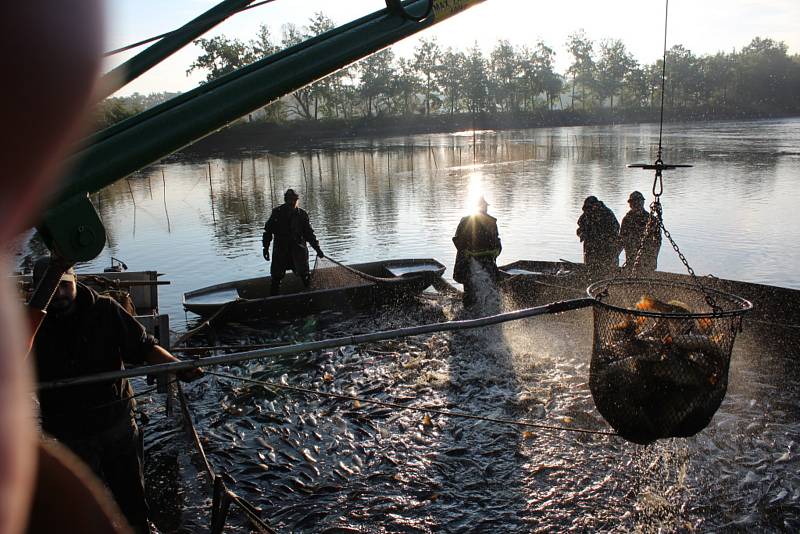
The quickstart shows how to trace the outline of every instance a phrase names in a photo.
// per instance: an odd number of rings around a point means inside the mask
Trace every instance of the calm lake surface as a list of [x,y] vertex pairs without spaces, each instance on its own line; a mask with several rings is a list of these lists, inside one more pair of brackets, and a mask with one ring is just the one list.
[[[177,329],[185,322],[179,298],[183,292],[217,283],[264,274],[269,268],[260,255],[263,224],[288,187],[298,190],[325,253],[346,263],[408,257],[433,257],[449,267],[445,275],[450,277],[455,253],[451,240],[459,219],[473,208],[475,198],[484,193],[490,204],[490,213],[498,218],[503,247],[499,264],[525,259],[582,261],[582,248],[574,232],[584,197],[594,194],[614,210],[620,221],[627,210],[627,196],[635,189],[651,198],[653,172],[626,168],[629,163],[654,162],[659,130],[657,124],[476,132],[326,142],[316,147],[292,152],[243,152],[201,161],[177,160],[151,167],[101,191],[94,200],[108,231],[108,247],[92,264],[79,266],[80,271],[97,271],[109,265],[111,256],[124,260],[131,270],[158,269],[171,284],[160,288],[162,310],[170,314]],[[800,289],[800,215],[797,208],[800,155],[800,119],[757,121],[669,124],[664,129],[664,161],[694,166],[665,173],[663,198],[665,224],[697,273]],[[679,259],[665,241],[659,257],[659,269],[685,273]]]

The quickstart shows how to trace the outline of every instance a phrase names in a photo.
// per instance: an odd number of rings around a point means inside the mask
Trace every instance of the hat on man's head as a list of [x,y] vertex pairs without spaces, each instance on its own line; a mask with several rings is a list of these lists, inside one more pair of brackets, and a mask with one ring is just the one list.
[[591,206],[599,203],[599,201],[597,197],[593,196],[588,196],[585,200],[583,204],[583,209],[585,209]]
[[635,200],[639,200],[643,201],[644,200],[644,196],[638,191],[633,191],[630,195],[628,200],[630,201]]
[[[51,257],[45,256],[36,260],[33,267],[33,272],[32,276],[34,284],[38,284],[41,280],[50,264]],[[71,266],[61,277],[61,281],[76,281],[76,275],[74,270]]]
[[284,195],[284,200],[287,201],[291,199],[299,199],[299,195],[293,189],[289,188],[291,189],[287,189]]

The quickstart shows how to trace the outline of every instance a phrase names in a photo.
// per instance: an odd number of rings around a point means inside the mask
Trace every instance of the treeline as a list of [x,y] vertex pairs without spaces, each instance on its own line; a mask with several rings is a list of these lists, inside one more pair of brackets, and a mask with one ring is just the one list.
[[[391,49],[385,49],[296,92],[266,108],[260,118],[273,123],[293,119],[349,119],[422,115],[491,114],[562,110],[572,113],[629,116],[659,109],[661,98],[662,59],[646,65],[634,58],[620,39],[605,39],[595,43],[581,30],[569,36],[566,44],[571,64],[565,73],[554,72],[555,50],[543,42],[518,46],[501,39],[487,56],[476,44],[467,50],[440,47],[435,39],[421,39],[412,57],[397,57]],[[800,55],[789,56],[785,43],[758,37],[738,51],[698,56],[679,44],[667,52],[667,75],[664,105],[677,116],[699,110],[705,115],[759,116],[800,113]],[[255,39],[246,42],[222,36],[194,41],[203,51],[186,72],[204,71],[208,81],[335,27],[332,21],[322,13],[316,13],[303,28],[292,24],[284,25],[278,40],[267,26],[262,25]],[[118,98],[106,123],[123,114],[118,108],[127,102]]]
[[93,111],[92,123],[94,130],[100,130],[124,119],[146,110],[170,99],[180,93],[165,92],[143,95],[138,93],[125,97],[110,97],[105,99],[97,105]]

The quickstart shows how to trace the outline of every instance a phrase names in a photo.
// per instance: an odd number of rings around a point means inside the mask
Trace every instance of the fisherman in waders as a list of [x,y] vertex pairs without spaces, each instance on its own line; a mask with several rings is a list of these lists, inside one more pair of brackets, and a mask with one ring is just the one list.
[[620,250],[619,239],[619,231],[620,227],[615,215],[605,204],[594,196],[590,196],[585,199],[583,206],[583,212],[578,221],[577,234],[583,244],[584,258],[584,264],[594,273],[604,274],[618,267]]
[[639,191],[635,191],[630,194],[628,201],[631,210],[623,218],[620,229],[620,241],[626,255],[626,263],[629,268],[633,266],[637,251],[641,248],[638,263],[638,272],[654,272],[657,267],[657,260],[661,244],[661,235],[659,226],[655,218],[644,209],[645,198]]
[[319,243],[311,226],[307,212],[298,207],[299,195],[292,189],[288,189],[284,195],[285,203],[273,209],[270,216],[265,225],[262,241],[264,259],[270,261],[269,245],[274,235],[274,240],[270,270],[271,278],[271,295],[278,295],[281,281],[287,270],[291,269],[302,281],[305,287],[310,286],[310,272],[308,264],[309,256],[307,246],[307,242],[314,248],[319,258],[325,257],[320,247]]
[[[109,488],[120,508],[136,532],[150,532],[144,486],[142,434],[135,422],[133,392],[127,378],[86,385],[40,390],[39,397],[42,430],[68,447],[88,465]],[[152,364],[170,363],[179,361],[158,344],[133,317],[111,298],[100,295],[90,288],[77,282],[74,271],[70,269],[64,274],[47,310],[47,314],[34,339],[33,351],[39,381],[45,382],[124,369],[126,364]],[[34,285],[40,282],[51,260],[45,256],[34,263],[33,278]],[[190,381],[202,375],[201,369],[191,369],[177,374],[181,380]]]
[[464,306],[470,306],[476,303],[476,291],[473,268],[483,270],[494,283],[499,279],[499,270],[496,264],[496,260],[502,249],[496,219],[487,213],[488,204],[483,196],[478,200],[478,213],[462,218],[457,228],[453,241],[457,249],[457,253],[453,273],[454,280],[464,285],[463,300]]

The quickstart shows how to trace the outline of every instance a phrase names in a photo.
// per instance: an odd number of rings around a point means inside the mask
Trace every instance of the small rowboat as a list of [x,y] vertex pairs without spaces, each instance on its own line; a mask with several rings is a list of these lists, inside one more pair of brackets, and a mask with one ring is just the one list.
[[[288,271],[281,284],[280,295],[270,296],[271,276],[260,277],[222,283],[184,293],[182,301],[184,309],[205,317],[221,312],[229,320],[236,320],[278,317],[300,316],[330,310],[368,308],[375,305],[395,303],[423,291],[441,277],[446,267],[434,259],[394,259],[318,270],[313,272],[311,288],[304,287],[300,279]],[[319,278],[327,278],[325,287],[319,288],[315,282]],[[343,273],[347,274],[338,281],[330,281]]]

